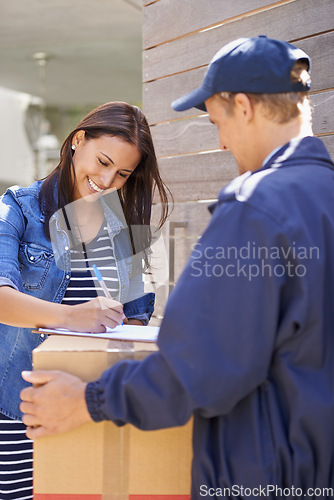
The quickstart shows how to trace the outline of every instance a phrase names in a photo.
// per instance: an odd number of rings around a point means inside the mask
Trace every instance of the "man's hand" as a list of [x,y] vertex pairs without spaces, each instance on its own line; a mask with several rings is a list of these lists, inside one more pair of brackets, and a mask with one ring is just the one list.
[[23,421],[27,428],[26,433],[29,439],[34,439],[67,431],[74,429],[92,420],[87,408],[85,398],[85,392],[86,384],[80,378],[61,371],[48,371],[41,370],[30,372],[26,371],[22,372],[23,379],[32,384],[36,384],[36,387],[29,387],[22,390],[20,395],[22,400],[20,408],[23,413]]

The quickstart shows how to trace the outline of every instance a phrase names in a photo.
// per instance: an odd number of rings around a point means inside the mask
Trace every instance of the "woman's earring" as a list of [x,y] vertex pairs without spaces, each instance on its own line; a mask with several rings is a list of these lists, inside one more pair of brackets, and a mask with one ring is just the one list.
[[73,145],[71,147],[74,152],[76,148],[76,147],[73,143]]

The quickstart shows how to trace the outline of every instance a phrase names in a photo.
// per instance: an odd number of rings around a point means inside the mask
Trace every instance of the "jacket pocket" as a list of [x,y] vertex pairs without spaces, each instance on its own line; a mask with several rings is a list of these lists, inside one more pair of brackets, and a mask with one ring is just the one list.
[[52,252],[44,248],[34,244],[21,243],[19,250],[19,266],[24,288],[28,290],[35,289],[41,289],[43,286],[54,256]]

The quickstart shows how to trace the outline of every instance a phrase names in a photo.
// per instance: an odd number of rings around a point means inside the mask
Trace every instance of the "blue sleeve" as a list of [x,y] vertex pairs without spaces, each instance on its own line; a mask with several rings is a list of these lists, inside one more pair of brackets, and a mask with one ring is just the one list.
[[14,288],[21,291],[23,290],[22,282],[20,274],[18,257],[20,242],[25,229],[25,220],[21,209],[9,190],[0,199],[0,284],[12,286]]
[[127,318],[132,318],[137,319],[142,321],[144,325],[147,325],[151,317],[154,310],[155,297],[155,293],[147,293],[142,296],[138,298],[124,304],[124,313]]
[[[246,210],[243,203],[234,202],[216,210],[209,226],[195,248],[191,257],[168,302],[159,335],[159,352],[151,355],[145,361],[123,361],[106,371],[98,381],[88,384],[86,398],[89,411],[95,420],[111,419],[119,424],[128,422],[146,430],[184,424],[193,412],[199,412],[202,416],[211,417],[227,413],[247,395],[266,379],[276,340],[276,335],[281,318],[279,306],[287,280],[295,281],[287,275],[288,249],[291,245],[277,223],[268,215],[248,206]],[[289,293],[296,293],[295,287],[289,283]]]
[[150,430],[181,425],[187,422],[191,415],[191,402],[184,400],[180,406],[180,395],[184,393],[184,398],[188,398],[164,358],[159,351],[152,354],[142,361],[124,360],[102,374],[99,380],[89,383],[86,388],[86,400],[88,409],[94,421],[111,420],[118,425],[130,423],[143,430]]

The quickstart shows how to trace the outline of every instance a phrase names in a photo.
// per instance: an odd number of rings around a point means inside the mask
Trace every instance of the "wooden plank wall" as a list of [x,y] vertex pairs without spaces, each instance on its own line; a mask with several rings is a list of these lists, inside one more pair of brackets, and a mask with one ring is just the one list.
[[[175,228],[175,254],[174,259],[176,280],[185,264],[193,245],[209,221],[208,204],[216,198],[220,188],[237,175],[236,165],[230,152],[219,152],[216,129],[209,121],[207,115],[193,109],[181,113],[173,111],[170,104],[173,100],[200,85],[210,59],[224,44],[238,37],[251,37],[261,34],[288,41],[305,50],[312,57],[312,102],[314,107],[313,124],[314,133],[322,138],[330,152],[334,157],[334,0],[285,0],[279,1],[259,0],[143,0],[143,109],[149,120],[163,178],[173,193],[175,203],[170,222],[187,222],[187,228]],[[161,315],[165,304],[166,294],[160,290],[157,297],[157,316]]]

